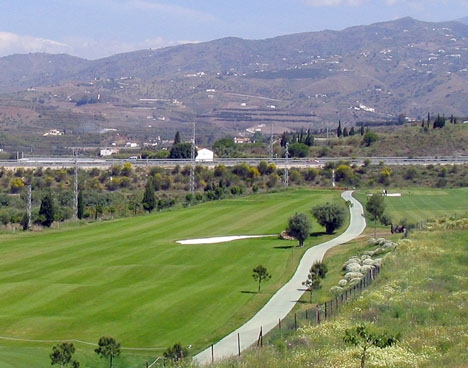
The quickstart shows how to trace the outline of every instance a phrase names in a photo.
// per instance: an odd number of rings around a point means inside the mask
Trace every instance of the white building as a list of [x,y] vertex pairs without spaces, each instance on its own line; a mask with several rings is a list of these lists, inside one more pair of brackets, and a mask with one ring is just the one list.
[[197,151],[197,155],[195,159],[195,161],[200,162],[212,162],[214,158],[214,152],[208,149],[204,148]]

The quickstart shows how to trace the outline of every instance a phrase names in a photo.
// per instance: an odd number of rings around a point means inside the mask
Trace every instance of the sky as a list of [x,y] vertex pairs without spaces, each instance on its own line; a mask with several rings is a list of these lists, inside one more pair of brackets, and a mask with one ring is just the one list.
[[0,0],[0,57],[18,53],[44,52],[49,53],[64,53],[92,60],[130,51],[159,48],[192,42],[204,42],[226,37],[238,37],[246,39],[263,39],[287,34],[326,30],[342,30],[348,27],[392,20],[409,16],[419,20],[435,22],[455,20],[468,16],[468,0]]

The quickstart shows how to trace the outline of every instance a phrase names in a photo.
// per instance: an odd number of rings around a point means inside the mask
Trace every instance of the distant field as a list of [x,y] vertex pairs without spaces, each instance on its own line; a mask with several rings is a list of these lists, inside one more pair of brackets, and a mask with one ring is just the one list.
[[[386,210],[396,224],[402,219],[406,219],[411,223],[423,222],[427,220],[447,216],[457,216],[468,215],[468,188],[448,189],[441,189],[413,188],[401,190],[392,189],[390,193],[400,192],[402,197],[395,197],[389,196],[385,198],[385,202]],[[356,198],[365,206],[367,194],[379,192],[377,191],[360,191],[356,194]]]
[[[339,191],[295,190],[231,200],[207,203],[189,208],[105,223],[83,225],[73,229],[44,231],[40,233],[19,233],[0,236],[0,368],[33,366],[38,367],[50,367],[49,353],[56,342],[64,340],[78,340],[95,344],[102,335],[114,336],[125,348],[154,348],[159,350],[124,350],[122,358],[116,360],[115,367],[142,366],[175,342],[191,346],[194,352],[217,340],[251,316],[291,275],[304,249],[290,248],[297,243],[279,240],[275,237],[240,240],[229,243],[201,245],[178,245],[175,240],[210,236],[276,234],[285,229],[288,218],[296,212],[308,212],[313,205],[339,199]],[[77,357],[83,367],[106,367],[108,363],[93,354],[93,347],[76,341]],[[258,263],[266,266],[274,278],[263,285],[261,294],[255,293],[256,285],[251,276],[252,270]],[[326,236],[316,234],[306,244],[310,245],[326,240]],[[324,230],[314,224],[313,231],[320,233]]]

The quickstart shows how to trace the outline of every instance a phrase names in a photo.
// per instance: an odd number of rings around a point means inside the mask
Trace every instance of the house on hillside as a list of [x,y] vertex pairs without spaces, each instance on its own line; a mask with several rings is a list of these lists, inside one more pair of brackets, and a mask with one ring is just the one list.
[[204,148],[197,151],[197,155],[195,159],[195,161],[200,162],[212,162],[214,158],[214,152],[208,149]]

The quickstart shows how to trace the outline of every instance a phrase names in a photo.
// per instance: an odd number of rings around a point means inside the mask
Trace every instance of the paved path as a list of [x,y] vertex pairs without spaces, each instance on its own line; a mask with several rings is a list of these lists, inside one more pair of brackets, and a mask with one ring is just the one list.
[[314,263],[322,260],[326,251],[333,247],[347,242],[360,235],[366,226],[362,205],[352,197],[352,191],[346,191],[341,194],[343,199],[352,203],[350,207],[350,224],[346,231],[338,237],[326,242],[310,248],[304,255],[294,275],[267,303],[259,312],[243,325],[225,337],[213,346],[213,350],[209,347],[193,358],[201,364],[208,364],[212,362],[212,357],[216,360],[239,354],[239,346],[241,351],[256,343],[261,329],[264,335],[278,325],[279,320],[285,318],[305,291],[302,283],[307,277],[310,268]]

